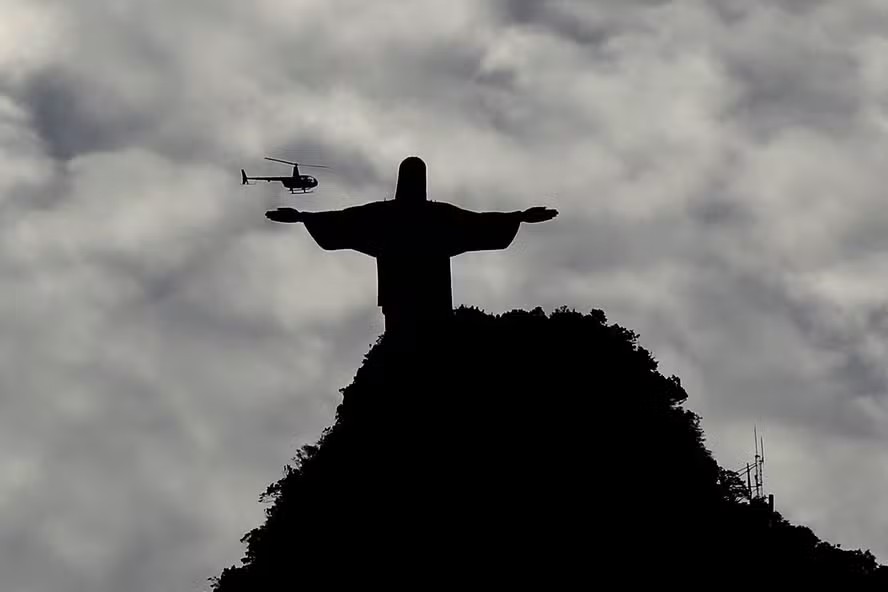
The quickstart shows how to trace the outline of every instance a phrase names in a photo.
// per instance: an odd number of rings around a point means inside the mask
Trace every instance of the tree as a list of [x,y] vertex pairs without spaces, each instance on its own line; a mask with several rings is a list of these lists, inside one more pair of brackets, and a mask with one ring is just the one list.
[[344,394],[334,422],[315,445],[303,447],[281,480],[268,487],[263,498],[270,503],[265,523],[246,535],[244,565],[227,568],[212,586],[219,592],[294,588],[320,580],[334,582],[349,575],[390,583],[485,582],[553,585],[619,578],[622,585],[642,582],[701,583],[724,582],[754,563],[761,574],[796,585],[828,582],[859,586],[885,585],[888,575],[869,553],[841,550],[821,541],[808,529],[791,525],[761,503],[748,503],[738,477],[720,467],[704,445],[699,417],[682,406],[688,397],[678,378],[660,375],[653,355],[638,345],[638,334],[607,322],[603,311],[514,311],[497,317],[462,307],[438,339],[409,352],[388,347],[384,336],[370,351]]

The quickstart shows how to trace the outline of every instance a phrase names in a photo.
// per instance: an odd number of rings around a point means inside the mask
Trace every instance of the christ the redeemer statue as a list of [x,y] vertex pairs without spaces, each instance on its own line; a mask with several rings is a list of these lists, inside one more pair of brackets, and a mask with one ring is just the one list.
[[267,218],[277,222],[302,222],[320,247],[326,250],[351,249],[376,258],[378,275],[378,303],[385,317],[386,334],[423,334],[427,328],[447,319],[452,312],[452,297],[450,258],[469,251],[506,249],[513,240],[522,222],[534,223],[548,220],[558,215],[556,210],[536,206],[523,211],[479,213],[465,210],[451,204],[426,200],[426,165],[419,157],[408,157],[401,163],[394,200],[374,202],[337,211],[301,212],[291,208],[279,208],[266,213]]

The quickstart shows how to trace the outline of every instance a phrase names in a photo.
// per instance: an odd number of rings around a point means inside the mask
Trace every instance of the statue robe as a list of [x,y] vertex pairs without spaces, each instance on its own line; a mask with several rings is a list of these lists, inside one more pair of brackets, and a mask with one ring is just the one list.
[[303,213],[303,221],[308,231],[322,249],[328,250],[351,249],[376,258],[378,275],[378,303],[386,317],[387,328],[398,318],[409,322],[442,318],[452,312],[452,294],[450,258],[469,251],[506,249],[516,235],[522,219],[518,213],[481,213],[468,211],[448,203],[425,201],[410,203],[394,201],[376,202],[337,211]]

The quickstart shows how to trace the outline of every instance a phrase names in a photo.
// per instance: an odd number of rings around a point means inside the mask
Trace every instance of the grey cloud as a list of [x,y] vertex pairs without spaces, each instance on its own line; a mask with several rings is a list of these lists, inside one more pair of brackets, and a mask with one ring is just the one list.
[[805,18],[825,4],[825,0],[774,0],[767,3],[745,2],[734,0],[707,0],[706,5],[712,9],[729,24],[735,24],[741,20],[755,14],[763,8],[771,8],[784,11],[797,18]]
[[[774,476],[783,509],[804,508],[824,533],[888,556],[879,531],[885,488],[867,476],[880,454],[849,467],[840,458],[821,462],[797,434],[854,447],[881,443],[886,426],[878,411],[887,390],[878,355],[886,341],[884,312],[876,303],[860,306],[797,281],[798,273],[817,275],[858,257],[879,255],[888,220],[878,214],[881,169],[865,157],[881,148],[859,124],[861,105],[881,100],[861,84],[853,40],[874,30],[871,10],[832,3],[504,2],[482,8],[470,0],[429,4],[315,2],[295,10],[222,2],[99,3],[83,0],[55,4],[66,18],[56,52],[13,80],[2,77],[2,92],[31,118],[0,139],[5,178],[15,153],[27,171],[3,197],[0,316],[0,466],[26,466],[18,483],[0,479],[0,571],[13,589],[165,590],[195,587],[240,557],[239,537],[262,519],[257,497],[301,443],[313,440],[331,420],[338,397],[381,330],[372,260],[354,254],[321,252],[298,227],[274,226],[261,213],[275,204],[320,209],[387,197],[400,159],[414,152],[428,159],[434,197],[476,209],[515,209],[541,203],[562,210],[555,223],[525,227],[509,251],[462,256],[454,262],[456,300],[496,311],[539,305],[605,309],[611,319],[638,331],[668,372],[681,375],[721,454],[742,457],[747,447],[723,435],[761,420],[785,437],[788,472]],[[265,153],[332,165],[316,195],[294,199],[269,185],[240,188],[236,170],[278,170],[260,159]],[[816,200],[767,190],[814,168],[846,196],[846,218]],[[799,486],[843,471],[868,501],[840,513]],[[782,150],[773,147],[791,127],[809,134]],[[846,276],[879,293],[879,279],[851,269]],[[59,555],[59,548],[82,534],[81,558]]]
[[784,31],[774,31],[764,34],[757,47],[748,46],[740,50],[742,54],[729,53],[725,63],[733,80],[738,83],[740,96],[732,109],[745,128],[767,137],[788,127],[800,127],[823,130],[838,135],[848,134],[855,125],[855,115],[860,107],[858,63],[847,48],[826,48],[807,42],[784,36]]
[[29,109],[35,129],[43,140],[50,155],[55,158],[65,160],[87,152],[112,150],[125,148],[137,141],[139,133],[151,126],[157,115],[147,112],[117,112],[113,105],[114,97],[90,93],[85,82],[78,82],[70,79],[65,71],[58,69],[50,69],[30,79],[17,99]]
[[[639,0],[621,1],[605,0],[589,3],[578,1],[546,0],[542,1],[524,0],[503,0],[498,4],[500,12],[505,19],[516,23],[549,29],[556,35],[564,37],[582,45],[600,47],[616,36],[631,30],[637,33],[646,31],[647,27],[642,19],[637,18],[641,11],[670,4],[670,0]],[[585,15],[592,18],[577,18],[577,15]]]

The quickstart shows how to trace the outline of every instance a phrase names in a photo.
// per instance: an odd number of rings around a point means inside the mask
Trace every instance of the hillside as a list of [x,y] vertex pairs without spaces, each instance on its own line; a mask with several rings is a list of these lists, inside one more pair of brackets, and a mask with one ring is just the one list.
[[227,568],[212,584],[217,592],[294,589],[321,580],[330,583],[355,579],[409,585],[484,583],[538,585],[604,584],[616,577],[622,586],[650,581],[715,586],[742,584],[748,568],[755,566],[755,581],[865,588],[888,584],[888,571],[867,552],[842,550],[821,541],[807,528],[792,525],[762,505],[746,501],[743,485],[734,475],[722,470],[705,447],[698,416],[683,407],[687,396],[678,378],[662,376],[652,355],[637,344],[637,334],[607,322],[604,313],[517,311],[498,316],[459,308],[448,333],[410,355],[395,352],[382,338],[368,353],[352,384],[345,388],[335,421],[316,445],[304,447],[281,480],[269,487],[262,499],[269,503],[266,522],[246,535],[243,565]]

